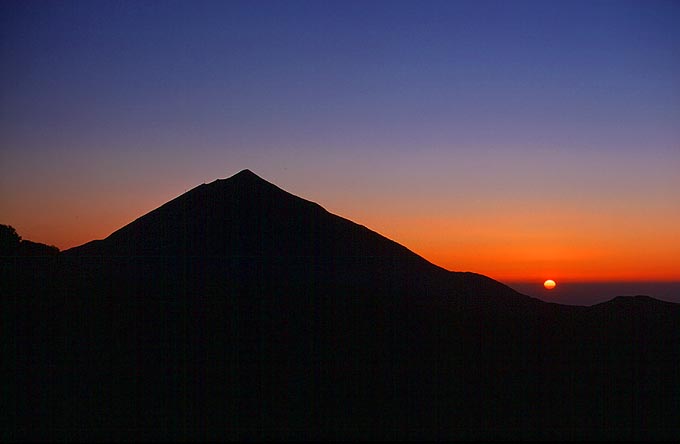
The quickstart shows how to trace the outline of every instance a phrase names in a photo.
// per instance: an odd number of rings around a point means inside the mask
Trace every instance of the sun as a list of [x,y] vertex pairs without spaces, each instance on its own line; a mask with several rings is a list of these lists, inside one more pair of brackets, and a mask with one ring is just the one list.
[[556,287],[556,283],[554,280],[550,279],[549,279],[545,281],[543,285],[547,290],[551,290],[555,288]]

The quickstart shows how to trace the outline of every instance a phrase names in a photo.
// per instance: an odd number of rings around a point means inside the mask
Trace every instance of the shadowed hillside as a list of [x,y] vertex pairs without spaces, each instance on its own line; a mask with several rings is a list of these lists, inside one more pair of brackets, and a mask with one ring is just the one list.
[[642,297],[617,299],[590,308],[545,303],[520,294],[500,283],[479,274],[450,272],[432,264],[397,243],[282,190],[246,170],[232,177],[197,187],[99,241],[95,241],[48,258],[3,257],[3,343],[7,358],[3,439],[264,439],[268,438],[525,439],[633,439],[680,437],[680,306]]

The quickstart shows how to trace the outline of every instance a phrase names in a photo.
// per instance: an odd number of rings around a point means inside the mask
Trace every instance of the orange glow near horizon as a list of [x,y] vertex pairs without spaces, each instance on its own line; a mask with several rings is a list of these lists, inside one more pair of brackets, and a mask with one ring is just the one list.
[[[453,208],[441,208],[444,198],[426,200],[416,196],[402,196],[402,200],[389,201],[370,194],[354,199],[352,191],[299,190],[282,183],[282,187],[297,195],[320,203],[331,212],[359,223],[401,244],[435,264],[451,271],[473,271],[504,282],[543,282],[547,275],[558,282],[680,281],[680,270],[676,262],[680,254],[680,239],[674,222],[680,219],[674,212],[651,219],[649,209],[632,209],[612,204],[608,208],[596,202],[588,205],[565,202],[552,206],[543,206],[528,199],[522,202],[469,200],[460,202]],[[33,200],[8,202],[14,211],[3,223],[10,223],[26,239],[55,245],[63,250],[97,239],[101,239],[185,191],[166,184],[147,188],[133,200],[127,198],[130,194],[119,188],[63,191],[57,194],[70,197],[57,203],[36,192]]]
[[[605,236],[598,230],[588,232],[581,227],[554,232],[529,225],[522,229],[511,224],[498,226],[478,220],[471,222],[452,219],[431,220],[427,222],[418,220],[401,220],[396,223],[374,223],[354,220],[401,244],[435,264],[452,271],[473,271],[504,282],[543,282],[544,276],[552,276],[556,281],[569,282],[632,281],[680,281],[677,259],[680,255],[677,246],[665,241],[662,235],[640,233],[633,236],[612,232]],[[159,205],[134,213],[120,204],[114,209],[76,213],[75,217],[52,220],[50,224],[28,221],[13,225],[24,238],[57,246],[63,250],[96,239],[101,239]]]
[[562,209],[541,213],[534,211],[522,216],[522,212],[491,214],[482,210],[474,217],[463,217],[453,214],[434,218],[414,216],[389,223],[376,223],[378,232],[402,244],[431,262],[451,271],[474,271],[504,282],[543,282],[546,275],[559,282],[680,281],[680,269],[677,265],[677,259],[680,255],[680,243],[671,219],[649,223],[643,212],[636,218],[618,212],[587,214]]

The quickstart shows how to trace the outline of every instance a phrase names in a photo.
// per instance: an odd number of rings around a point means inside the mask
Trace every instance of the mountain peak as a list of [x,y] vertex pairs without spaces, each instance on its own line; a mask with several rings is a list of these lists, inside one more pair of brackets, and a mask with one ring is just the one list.
[[331,261],[362,257],[377,258],[398,258],[408,264],[416,263],[420,266],[433,267],[427,261],[404,247],[362,226],[343,218],[329,213],[319,205],[291,194],[257,175],[247,168],[232,176],[196,187],[116,231],[105,239],[70,249],[67,254],[128,257],[202,257],[315,258]]
[[244,169],[232,176],[228,179],[241,179],[266,181],[249,169]]
[[239,184],[244,185],[248,187],[260,187],[264,185],[278,188],[273,184],[265,179],[256,174],[249,169],[244,169],[231,176],[222,179],[218,179],[212,183],[217,184],[223,184],[221,185],[230,184]]

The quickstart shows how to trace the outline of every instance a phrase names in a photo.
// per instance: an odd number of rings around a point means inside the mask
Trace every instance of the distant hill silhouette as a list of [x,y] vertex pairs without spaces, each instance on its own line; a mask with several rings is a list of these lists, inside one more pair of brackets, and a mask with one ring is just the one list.
[[529,298],[481,274],[448,272],[383,236],[288,193],[245,170],[230,178],[199,186],[106,237],[51,257],[2,258],[3,332],[7,370],[2,438],[8,440],[41,439],[668,439],[680,437],[680,306],[645,297],[620,298],[591,307],[562,306]]

